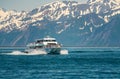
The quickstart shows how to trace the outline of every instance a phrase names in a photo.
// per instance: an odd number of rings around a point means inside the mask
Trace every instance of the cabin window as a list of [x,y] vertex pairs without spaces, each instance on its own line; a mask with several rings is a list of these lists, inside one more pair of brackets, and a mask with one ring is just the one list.
[[37,43],[39,43],[43,42],[43,40],[37,40]]
[[43,40],[46,42],[55,42],[57,40]]

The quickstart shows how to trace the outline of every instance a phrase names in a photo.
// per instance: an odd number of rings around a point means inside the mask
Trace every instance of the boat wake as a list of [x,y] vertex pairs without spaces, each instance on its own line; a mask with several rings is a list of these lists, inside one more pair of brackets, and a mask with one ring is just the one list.
[[47,54],[47,52],[40,50],[34,50],[34,51],[27,53],[19,51],[14,51],[10,53],[5,53],[3,54],[10,55],[42,55]]
[[[23,52],[19,51],[14,51],[10,53],[3,53],[1,54],[8,55],[43,55],[47,54],[47,52],[43,50],[34,50],[28,53]],[[60,53],[60,55],[64,55],[68,54],[68,50],[61,50]]]

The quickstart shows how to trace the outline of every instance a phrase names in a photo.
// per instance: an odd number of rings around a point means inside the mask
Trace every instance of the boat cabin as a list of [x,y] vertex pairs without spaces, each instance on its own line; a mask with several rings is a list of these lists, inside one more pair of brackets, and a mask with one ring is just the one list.
[[31,43],[27,46],[30,48],[34,48],[32,49],[39,48],[52,48],[61,47],[61,45],[57,42],[55,38],[47,37],[46,37],[42,39],[38,39],[33,43]]

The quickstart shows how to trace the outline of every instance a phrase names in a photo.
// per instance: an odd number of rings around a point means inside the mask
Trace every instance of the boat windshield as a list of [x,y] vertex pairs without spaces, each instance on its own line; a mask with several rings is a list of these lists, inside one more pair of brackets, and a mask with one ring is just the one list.
[[38,40],[35,42],[40,43],[44,42],[42,41],[44,40]]
[[36,43],[48,42],[56,42],[56,40],[37,40]]
[[56,42],[56,40],[44,40],[44,42]]

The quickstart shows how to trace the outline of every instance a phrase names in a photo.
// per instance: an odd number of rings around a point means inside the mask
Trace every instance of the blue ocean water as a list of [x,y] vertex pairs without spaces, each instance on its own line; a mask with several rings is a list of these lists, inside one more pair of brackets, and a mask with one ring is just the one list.
[[120,79],[120,48],[78,48],[74,47],[76,48],[66,48],[69,50],[69,54],[67,55],[11,55],[5,54],[16,50],[23,51],[23,49],[7,48],[0,48],[0,79]]

